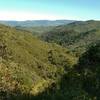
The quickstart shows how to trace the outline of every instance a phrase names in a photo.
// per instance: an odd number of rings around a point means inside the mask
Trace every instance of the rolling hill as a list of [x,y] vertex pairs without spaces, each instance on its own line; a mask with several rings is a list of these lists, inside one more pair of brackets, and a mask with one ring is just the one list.
[[56,26],[40,26],[26,27],[17,26],[15,27],[18,31],[19,30],[30,32],[35,36],[42,36],[40,35],[48,32],[54,28]]
[[[54,29],[49,32],[48,32],[45,34],[44,34],[41,36],[43,40],[47,41],[48,42],[53,42],[61,45],[61,46],[69,48],[70,50],[74,52],[78,52],[78,54],[80,50],[80,53],[83,53],[87,47],[99,40],[100,40],[100,21],[95,21],[91,20],[89,21],[83,22],[79,21],[81,22],[76,22],[70,23],[72,24],[58,26],[54,28]],[[80,55],[79,53],[78,55]]]

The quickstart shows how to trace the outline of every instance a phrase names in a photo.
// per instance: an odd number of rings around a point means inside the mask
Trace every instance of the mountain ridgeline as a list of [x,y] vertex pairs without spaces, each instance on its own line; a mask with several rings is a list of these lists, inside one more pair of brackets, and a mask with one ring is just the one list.
[[76,20],[28,20],[26,21],[0,21],[1,25],[2,24],[13,26],[16,27],[14,26],[28,27],[32,27],[35,26],[33,27],[40,26],[56,26],[60,25],[67,24],[74,22]]
[[34,36],[34,32],[40,28],[40,30],[42,30],[39,25],[36,30],[31,27],[28,26],[28,30],[24,27],[20,26],[15,27],[7,26],[0,24],[0,100],[100,100],[100,45],[100,22],[98,21],[94,21],[90,20],[92,21],[81,22],[83,21],[74,22],[69,24],[50,27],[46,30],[40,31],[39,31],[41,35],[39,35],[39,37]]

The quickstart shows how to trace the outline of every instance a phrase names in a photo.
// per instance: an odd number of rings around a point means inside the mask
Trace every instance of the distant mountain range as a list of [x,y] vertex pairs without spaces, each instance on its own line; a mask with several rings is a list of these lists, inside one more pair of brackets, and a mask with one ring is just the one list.
[[70,23],[75,22],[75,20],[52,20],[54,21],[48,20],[28,20],[26,21],[0,21],[1,25],[2,24],[13,26],[18,26],[27,27],[40,26],[56,26],[65,24],[69,24]]

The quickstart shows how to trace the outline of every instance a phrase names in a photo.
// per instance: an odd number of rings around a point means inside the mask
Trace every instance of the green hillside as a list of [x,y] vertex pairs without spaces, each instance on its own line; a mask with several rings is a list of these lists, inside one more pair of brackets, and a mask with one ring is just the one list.
[[42,93],[37,96],[36,99],[37,100],[99,100],[100,98],[100,40],[99,42],[92,46],[80,57],[78,62],[74,67],[74,68],[69,70],[66,74],[64,74],[61,80],[60,80],[56,86],[54,84]]
[[[77,59],[72,55],[71,55],[69,51],[62,47],[53,43],[46,43],[34,37],[33,36],[31,33],[23,31],[17,30],[14,28],[13,28],[6,26],[0,25],[0,99],[3,100],[24,100],[28,94],[34,96],[43,91],[47,88],[52,84],[56,84],[57,81],[61,78],[63,74],[67,72],[67,70],[71,69],[74,64],[76,63]],[[28,96],[28,99],[26,99],[27,100],[30,98]]]
[[40,40],[39,38],[34,36],[32,32],[3,25],[0,25],[0,100],[100,100],[100,74],[99,76],[100,70],[100,31],[99,27],[100,22],[94,21],[89,21],[85,22],[77,22],[67,25],[55,27],[53,30],[42,35],[41,39],[46,40],[44,41]]
[[54,28],[56,26],[38,26],[30,27],[26,27],[16,26],[15,28],[19,30],[27,31],[33,33],[34,36],[40,36],[40,35],[48,32]]
[[90,21],[82,22],[76,22],[66,25],[58,26],[49,32],[48,32],[45,34],[44,34],[41,36],[43,40],[47,41],[48,42],[53,42],[61,45],[68,48],[72,51],[77,53],[77,55],[79,55],[85,51],[87,47],[99,40],[100,40],[100,23],[99,21],[95,21],[91,20]]

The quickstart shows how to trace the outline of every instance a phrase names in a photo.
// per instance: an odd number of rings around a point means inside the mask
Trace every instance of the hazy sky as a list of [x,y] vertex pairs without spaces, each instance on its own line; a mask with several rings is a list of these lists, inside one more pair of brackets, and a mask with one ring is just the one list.
[[100,20],[100,0],[0,0],[0,20],[32,20],[39,19],[37,20],[44,19],[48,19],[52,20],[59,19],[63,19],[80,20],[92,20],[90,19]]

